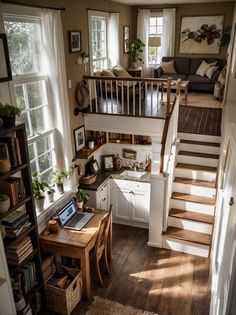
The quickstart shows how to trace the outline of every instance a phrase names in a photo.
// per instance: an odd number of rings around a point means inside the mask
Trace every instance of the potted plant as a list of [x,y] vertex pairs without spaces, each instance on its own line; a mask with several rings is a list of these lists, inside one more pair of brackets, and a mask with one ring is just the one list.
[[25,308],[26,304],[26,303],[21,291],[19,282],[16,279],[12,278],[11,277],[11,282],[13,293],[13,295],[15,303],[16,311],[19,312],[23,310]]
[[145,46],[145,45],[139,38],[135,38],[137,39],[132,40],[131,45],[130,44],[128,55],[129,53],[129,60],[132,68],[137,68],[138,62],[142,62],[142,58],[140,56],[142,52],[143,54],[143,49]]
[[222,32],[222,34],[219,40],[219,45],[220,47],[224,47],[230,43],[231,27],[232,26],[227,26],[229,27],[225,27]]
[[9,210],[10,206],[10,197],[9,199],[8,195],[0,193],[0,213],[3,213]]
[[53,189],[54,185],[48,185],[48,187],[46,187],[46,197],[48,202],[51,203],[54,201],[54,195],[55,191],[54,187]]
[[13,105],[8,104],[2,105],[4,104],[0,103],[0,116],[2,119],[3,123],[3,127],[6,128],[10,128],[14,126],[15,126],[15,118],[17,114],[19,116],[21,112],[21,109]]
[[89,194],[83,190],[82,189],[78,189],[78,192],[77,190],[76,195],[77,205],[79,209],[83,209],[83,204],[89,200]]
[[63,194],[64,192],[64,180],[70,175],[68,171],[64,170],[60,170],[56,169],[53,173],[53,182],[56,184],[57,188],[59,194]]
[[37,172],[34,172],[32,175],[32,185],[33,195],[35,199],[36,210],[41,211],[44,209],[44,204],[45,198],[44,193],[48,187],[48,184],[45,182],[40,180],[40,179]]

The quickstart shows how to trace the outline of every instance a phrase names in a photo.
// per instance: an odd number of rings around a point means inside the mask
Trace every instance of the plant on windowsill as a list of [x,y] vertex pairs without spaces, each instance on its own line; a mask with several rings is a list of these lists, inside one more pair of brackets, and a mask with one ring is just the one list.
[[45,198],[44,193],[47,189],[49,185],[45,182],[40,180],[40,179],[37,172],[34,172],[32,175],[32,187],[33,195],[35,199],[35,202],[36,208],[39,212],[43,210],[44,208],[44,204]]
[[47,202],[51,203],[54,202],[54,195],[55,191],[54,187],[53,189],[54,185],[48,185],[48,187],[46,187],[46,194]]
[[133,39],[130,45],[128,54],[129,56],[129,61],[132,68],[137,68],[138,64],[138,62],[143,62],[142,58],[140,56],[143,52],[143,47],[144,49],[145,45],[139,38]]
[[53,172],[53,183],[55,183],[57,187],[57,190],[59,194],[63,194],[64,192],[64,182],[66,178],[68,178],[69,175],[70,177],[70,172],[69,172],[65,170],[61,170],[55,169]]
[[87,202],[89,199],[89,194],[82,189],[78,189],[78,191],[76,193],[76,197],[78,209],[83,209],[83,204]]
[[21,109],[13,105],[8,104],[2,105],[4,104],[0,103],[0,118],[2,119],[2,123],[4,128],[10,128],[15,126],[15,118],[17,114],[19,116],[21,112]]

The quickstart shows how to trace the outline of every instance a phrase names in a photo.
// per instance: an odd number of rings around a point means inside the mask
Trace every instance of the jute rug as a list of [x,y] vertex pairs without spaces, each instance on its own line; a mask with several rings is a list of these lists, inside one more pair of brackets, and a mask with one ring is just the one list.
[[117,302],[106,299],[96,296],[95,296],[92,304],[86,314],[87,315],[111,315],[109,314],[118,315],[157,315],[157,314],[150,312],[145,311],[135,308],[121,304]]

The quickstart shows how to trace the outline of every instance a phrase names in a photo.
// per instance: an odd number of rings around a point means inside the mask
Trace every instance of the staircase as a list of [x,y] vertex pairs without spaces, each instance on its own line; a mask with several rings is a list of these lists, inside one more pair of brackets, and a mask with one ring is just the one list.
[[168,229],[162,234],[163,238],[163,247],[170,249],[204,257],[209,257],[210,252],[213,229],[215,207],[216,195],[216,179],[219,155],[220,147],[220,137],[183,133],[179,133],[178,137],[180,140],[180,149],[177,158],[177,162],[174,173],[174,179],[173,188],[168,219]]

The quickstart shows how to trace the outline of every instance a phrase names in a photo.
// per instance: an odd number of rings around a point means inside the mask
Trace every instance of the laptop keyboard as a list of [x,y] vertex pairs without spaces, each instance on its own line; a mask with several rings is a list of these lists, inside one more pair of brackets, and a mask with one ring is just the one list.
[[84,214],[80,213],[77,212],[74,217],[73,217],[71,221],[70,221],[65,225],[68,227],[75,227],[80,220],[84,217]]

